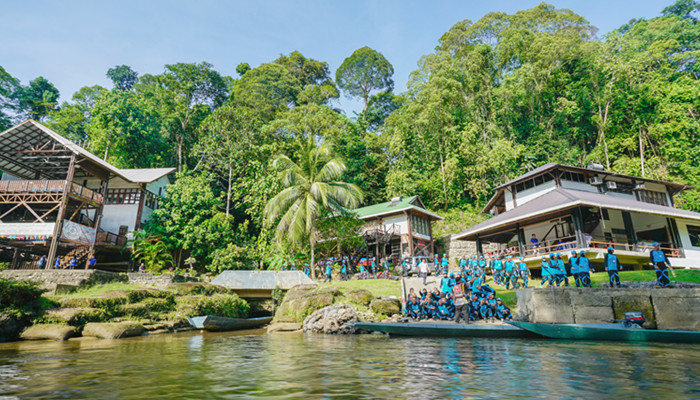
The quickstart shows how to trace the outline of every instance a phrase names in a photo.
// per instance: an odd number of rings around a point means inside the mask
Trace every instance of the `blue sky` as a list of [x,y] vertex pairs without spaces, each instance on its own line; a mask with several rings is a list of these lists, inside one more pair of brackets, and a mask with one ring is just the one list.
[[[369,46],[381,52],[395,67],[395,92],[405,91],[408,76],[421,56],[432,52],[440,36],[458,21],[465,19],[476,21],[490,11],[513,12],[535,6],[539,0],[443,1],[380,0],[374,1],[212,1],[208,0],[132,1],[43,1],[4,1],[0,29],[0,65],[24,83],[43,75],[61,91],[61,100],[66,100],[81,87],[97,84],[112,87],[104,73],[112,66],[126,64],[141,74],[162,72],[164,64],[209,61],[222,74],[236,76],[235,67],[242,61],[254,67],[297,49],[307,57],[328,62],[333,73],[346,57],[359,47]],[[673,1],[631,0],[550,0],[557,8],[570,8],[599,28],[599,36],[635,18],[652,18]],[[358,104],[341,97],[339,106],[349,112],[358,108]]]

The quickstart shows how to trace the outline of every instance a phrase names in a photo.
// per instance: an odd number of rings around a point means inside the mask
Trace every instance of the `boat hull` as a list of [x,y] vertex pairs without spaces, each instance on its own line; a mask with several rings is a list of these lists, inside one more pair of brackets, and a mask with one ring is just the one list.
[[387,333],[391,335],[404,336],[441,337],[468,337],[491,338],[526,338],[537,337],[537,335],[525,330],[506,324],[466,324],[444,323],[437,324],[423,323],[375,323],[359,322],[354,324],[355,328],[373,331]]
[[246,318],[248,319],[229,318],[212,316],[200,316],[196,317],[188,318],[188,322],[195,328],[215,332],[228,331],[257,328],[267,324],[272,320],[272,317]]
[[522,322],[514,322],[508,322],[515,326],[542,336],[554,339],[577,340],[614,341],[647,342],[684,343],[700,343],[700,331],[680,331],[625,328],[620,324],[553,324]]

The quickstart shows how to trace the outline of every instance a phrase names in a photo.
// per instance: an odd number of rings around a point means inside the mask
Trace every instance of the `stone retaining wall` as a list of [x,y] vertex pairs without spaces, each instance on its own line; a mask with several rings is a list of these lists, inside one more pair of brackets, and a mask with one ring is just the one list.
[[0,272],[0,278],[16,280],[31,280],[39,283],[40,287],[52,292],[63,287],[71,287],[76,288],[82,286],[87,286],[117,281],[127,281],[127,276],[116,273],[97,270],[6,270]]
[[622,319],[626,311],[642,311],[646,319],[645,328],[700,331],[700,289],[661,288],[574,288],[538,289],[530,288],[517,291],[517,308],[514,316],[515,320],[543,323],[592,323],[611,322]]
[[128,282],[145,286],[158,287],[165,287],[170,284],[174,282],[184,282],[185,278],[181,276],[177,275],[171,275],[167,274],[159,275],[154,275],[150,273],[127,273]]
[[[454,265],[455,261],[463,255],[468,256],[468,255],[477,253],[476,242],[472,241],[457,240],[454,238],[458,235],[447,235],[440,238],[440,240],[443,244],[440,256],[443,254],[447,254],[447,256],[450,261],[451,265]],[[482,247],[483,251],[486,252],[498,250],[498,246],[495,244],[483,244]]]

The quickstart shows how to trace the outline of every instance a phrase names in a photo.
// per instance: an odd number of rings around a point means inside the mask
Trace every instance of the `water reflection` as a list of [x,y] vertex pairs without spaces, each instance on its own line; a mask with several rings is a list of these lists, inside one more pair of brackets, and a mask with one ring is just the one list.
[[0,344],[0,396],[18,396],[24,398],[98,398],[103,399],[200,398],[250,398],[254,397],[299,398],[501,398],[505,397],[568,398],[592,397],[651,398],[699,398],[700,390],[697,377],[700,372],[700,346],[686,345],[645,346],[620,343],[565,342],[538,340],[388,338],[380,335],[343,336],[291,335],[265,335],[258,332],[216,334],[206,333],[179,334],[116,340],[83,340],[63,342],[27,342]]

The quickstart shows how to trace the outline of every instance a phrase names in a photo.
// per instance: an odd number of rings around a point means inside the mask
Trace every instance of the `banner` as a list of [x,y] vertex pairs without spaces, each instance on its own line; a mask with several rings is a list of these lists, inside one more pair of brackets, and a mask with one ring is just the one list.
[[64,220],[62,232],[60,238],[63,239],[88,245],[93,245],[95,241],[96,234],[95,229],[90,227],[73,222],[72,221]]
[[43,241],[51,238],[55,225],[54,223],[0,223],[0,240],[25,241]]

